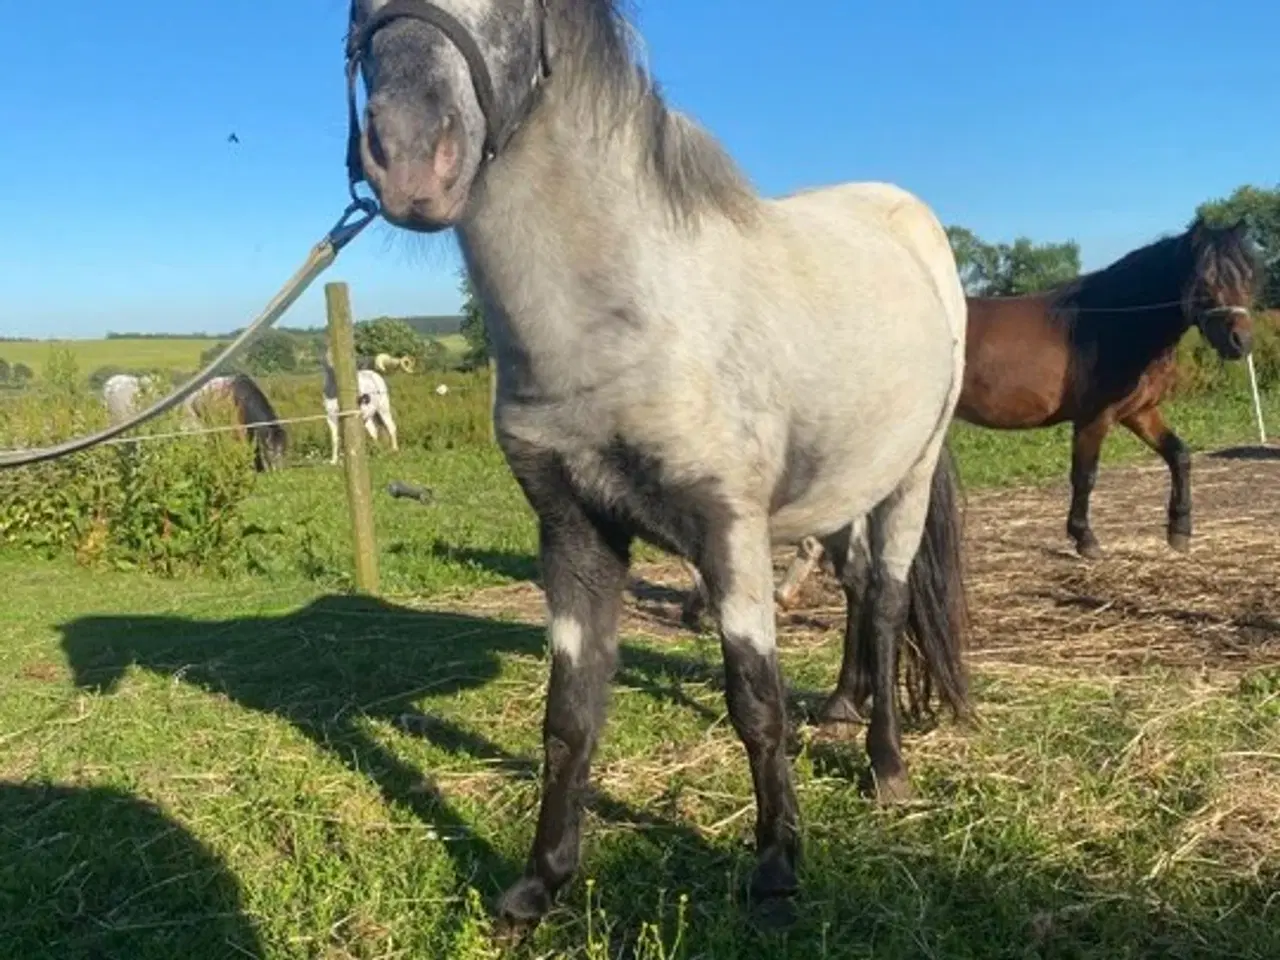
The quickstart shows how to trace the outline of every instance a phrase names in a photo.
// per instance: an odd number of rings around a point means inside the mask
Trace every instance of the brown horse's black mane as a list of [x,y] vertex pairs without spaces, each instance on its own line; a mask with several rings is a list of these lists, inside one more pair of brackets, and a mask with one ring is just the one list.
[[1095,374],[1127,381],[1175,346],[1194,321],[1192,306],[1206,304],[1206,295],[1229,292],[1250,300],[1262,273],[1261,261],[1242,224],[1224,228],[1212,227],[1198,220],[1183,233],[1160,239],[1128,254],[1105,268],[1080,276],[1050,292],[1050,310],[1065,327],[1073,350]]
[[1216,228],[1197,221],[1183,233],[1159,239],[1130,253],[1106,267],[1081,276],[1054,290],[1053,308],[1066,316],[1070,322],[1089,325],[1091,317],[1102,317],[1106,323],[1129,322],[1120,318],[1137,318],[1147,314],[1160,315],[1164,321],[1185,321],[1183,303],[1198,282],[1211,288],[1252,292],[1260,271],[1260,259],[1241,226]]

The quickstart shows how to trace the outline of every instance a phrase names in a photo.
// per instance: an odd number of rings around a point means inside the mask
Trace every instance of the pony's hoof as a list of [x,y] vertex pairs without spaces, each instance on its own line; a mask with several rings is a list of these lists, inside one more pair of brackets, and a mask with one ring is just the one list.
[[1099,543],[1095,540],[1090,540],[1077,543],[1077,551],[1078,555],[1087,560],[1099,560],[1104,557],[1104,553]]
[[773,897],[751,903],[750,922],[761,933],[776,933],[786,931],[794,925],[797,919],[797,913],[794,901],[791,897]]
[[1190,533],[1170,532],[1167,538],[1169,546],[1174,550],[1181,553],[1189,551],[1191,538]]
[[535,928],[552,907],[552,897],[544,881],[537,877],[525,876],[512,885],[501,897],[497,906],[497,912],[500,923],[511,933],[527,932]]
[[878,775],[872,770],[868,770],[862,784],[863,791],[881,806],[890,806],[910,801],[914,796],[914,791],[905,771],[892,774]]
[[773,922],[782,919],[782,915],[790,910],[790,902],[797,894],[799,886],[790,856],[780,847],[774,847],[761,857],[753,873],[748,893],[753,914],[761,919],[769,918]]
[[854,698],[847,694],[836,692],[831,695],[823,705],[818,714],[818,722],[824,726],[829,725],[836,727],[861,724],[865,721]]
[[780,588],[775,591],[774,597],[777,608],[784,611],[788,611],[794,607],[798,593],[798,589],[788,590],[784,590]]

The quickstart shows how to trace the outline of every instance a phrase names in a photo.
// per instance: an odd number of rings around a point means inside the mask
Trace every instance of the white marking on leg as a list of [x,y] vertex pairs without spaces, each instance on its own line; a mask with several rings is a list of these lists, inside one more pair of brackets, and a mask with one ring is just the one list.
[[572,665],[576,665],[582,653],[583,639],[583,627],[575,617],[560,615],[551,617],[549,628],[550,639],[553,652],[564,655]]
[[776,627],[774,611],[772,562],[767,528],[762,524],[739,521],[728,533],[727,582],[722,588],[723,596],[719,613],[722,635],[730,642],[746,642],[758,655],[767,656],[776,649]]

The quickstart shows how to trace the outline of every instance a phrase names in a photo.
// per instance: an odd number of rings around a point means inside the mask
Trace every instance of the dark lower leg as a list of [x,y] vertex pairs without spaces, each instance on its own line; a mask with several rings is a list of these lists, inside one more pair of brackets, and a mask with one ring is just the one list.
[[1157,408],[1151,408],[1124,420],[1124,425],[1166,462],[1170,470],[1171,488],[1168,509],[1167,540],[1174,549],[1187,549],[1192,532],[1190,476],[1190,449],[1168,426]]
[[1077,424],[1073,437],[1072,464],[1071,474],[1072,496],[1067,525],[1068,535],[1075,541],[1078,553],[1086,557],[1096,557],[1101,555],[1101,548],[1090,526],[1089,515],[1090,497],[1095,484],[1102,440],[1109,426],[1104,422],[1096,422],[1082,427]]
[[726,698],[730,719],[744,745],[750,765],[757,808],[756,834],[758,865],[751,882],[751,894],[756,900],[788,896],[797,889],[795,869],[798,857],[797,804],[785,749],[787,729],[783,686],[776,653],[772,563],[767,523],[762,519],[751,521],[736,519],[708,554],[702,567],[712,606],[718,613],[725,666]]
[[832,723],[854,723],[864,718],[867,701],[871,698],[874,667],[871,645],[864,641],[865,636],[861,613],[866,597],[870,572],[870,555],[865,533],[865,523],[859,523],[829,539],[826,546],[846,598],[846,618],[842,660],[836,689],[823,707],[821,720]]
[[906,622],[909,600],[907,584],[893,578],[883,571],[877,571],[871,580],[863,607],[863,636],[874,660],[872,709],[866,741],[876,795],[882,799],[896,799],[909,795],[910,791],[905,762],[902,757],[897,705],[897,644]]
[[611,531],[598,531],[586,523],[566,522],[562,515],[559,529],[542,523],[542,556],[549,614],[552,663],[543,729],[544,745],[543,788],[535,836],[524,876],[503,895],[499,910],[505,918],[522,922],[536,921],[551,908],[556,893],[571,879],[579,860],[582,801],[588,782],[590,764],[606,711],[608,686],[617,662],[616,630],[627,566],[627,539]]
[[792,895],[797,889],[795,866],[799,857],[797,804],[791,777],[790,763],[785,751],[786,723],[783,686],[775,652],[762,653],[742,638],[726,637],[723,644],[726,676],[726,699],[731,720],[748,753],[757,806],[756,841],[758,862],[751,886],[751,895],[757,899]]

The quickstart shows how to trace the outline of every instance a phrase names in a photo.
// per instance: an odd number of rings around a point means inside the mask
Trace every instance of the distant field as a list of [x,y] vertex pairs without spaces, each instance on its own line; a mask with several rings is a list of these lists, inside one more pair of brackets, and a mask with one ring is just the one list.
[[[52,347],[66,347],[74,351],[82,373],[87,374],[100,367],[109,365],[130,368],[156,368],[194,371],[198,366],[201,353],[220,341],[213,339],[128,339],[74,340],[23,342],[0,342],[0,357],[11,364],[24,363],[41,377]],[[438,338],[452,356],[460,357],[466,350],[466,340],[458,333]]]
[[65,347],[74,351],[82,372],[86,374],[99,367],[109,365],[132,367],[194,370],[198,365],[201,353],[218,341],[198,339],[102,339],[23,342],[0,342],[0,356],[11,364],[24,363],[40,377],[54,347]]

